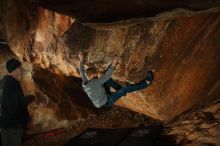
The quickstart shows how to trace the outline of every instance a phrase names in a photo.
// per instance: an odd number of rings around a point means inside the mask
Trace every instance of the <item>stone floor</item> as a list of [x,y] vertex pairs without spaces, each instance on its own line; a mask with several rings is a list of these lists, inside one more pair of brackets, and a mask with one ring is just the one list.
[[23,145],[21,146],[52,146],[56,145],[57,146],[61,146],[65,144],[69,139],[75,136],[76,136],[84,131],[88,128],[124,128],[137,127],[141,125],[145,126],[150,125],[156,123],[158,123],[158,121],[152,119],[146,116],[126,109],[115,106],[114,106],[110,109],[103,109],[96,115],[92,115],[86,119],[80,120],[81,121],[76,121],[72,126],[67,129],[59,129],[52,131],[44,133],[36,134],[30,134],[25,136]]

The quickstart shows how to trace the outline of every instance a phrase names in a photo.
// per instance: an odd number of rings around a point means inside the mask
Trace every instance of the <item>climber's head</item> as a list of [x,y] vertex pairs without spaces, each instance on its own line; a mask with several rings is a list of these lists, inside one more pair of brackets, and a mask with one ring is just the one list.
[[86,75],[89,80],[91,80],[93,78],[97,78],[98,76],[98,74],[96,68],[92,67],[90,69],[89,67],[86,71]]

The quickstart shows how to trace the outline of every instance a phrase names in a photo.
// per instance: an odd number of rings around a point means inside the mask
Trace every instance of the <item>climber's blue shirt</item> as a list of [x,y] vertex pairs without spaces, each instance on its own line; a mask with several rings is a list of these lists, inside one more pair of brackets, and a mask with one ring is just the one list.
[[90,80],[88,80],[85,74],[85,71],[83,62],[80,62],[80,75],[83,81],[82,80],[82,85],[84,90],[87,94],[95,107],[99,108],[106,104],[107,100],[107,94],[104,87],[104,83],[108,81],[111,77],[113,73],[114,69],[114,67],[112,66],[109,67],[104,76],[103,76],[99,78],[94,78]]

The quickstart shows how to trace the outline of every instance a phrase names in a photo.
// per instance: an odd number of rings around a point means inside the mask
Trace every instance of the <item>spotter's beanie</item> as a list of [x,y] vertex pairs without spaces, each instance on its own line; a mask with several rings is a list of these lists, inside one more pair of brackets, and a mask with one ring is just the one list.
[[13,72],[14,70],[21,66],[20,60],[19,62],[17,59],[11,59],[9,60],[8,60],[6,64],[6,68],[9,73]]

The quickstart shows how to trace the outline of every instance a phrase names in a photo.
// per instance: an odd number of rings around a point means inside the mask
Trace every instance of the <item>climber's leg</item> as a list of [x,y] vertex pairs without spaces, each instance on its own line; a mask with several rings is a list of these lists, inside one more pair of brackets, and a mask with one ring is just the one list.
[[128,93],[129,93],[143,89],[147,87],[152,83],[153,78],[153,74],[150,70],[147,74],[146,80],[142,81],[139,83],[130,85],[123,87],[119,90],[118,90],[114,93],[108,96],[108,100],[107,101],[106,106],[112,106],[117,100],[123,96],[124,96]]
[[112,87],[116,90],[118,90],[122,88],[122,86],[116,82],[111,78],[111,79],[108,80],[108,81],[110,85],[110,87]]
[[120,98],[126,95],[126,90],[123,86],[122,88],[118,90],[110,95],[108,95],[107,99],[107,103],[105,105],[106,107],[110,107],[111,106]]
[[116,90],[118,90],[122,88],[122,86],[116,82],[111,78],[104,84],[105,88],[107,94],[110,95],[112,94],[110,90],[110,87],[112,87]]

